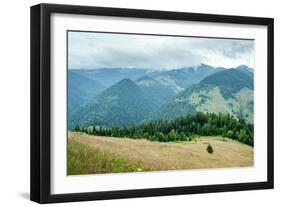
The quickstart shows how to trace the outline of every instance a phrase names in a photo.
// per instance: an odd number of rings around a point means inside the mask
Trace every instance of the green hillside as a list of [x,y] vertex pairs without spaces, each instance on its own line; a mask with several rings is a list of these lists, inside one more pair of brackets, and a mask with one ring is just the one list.
[[134,123],[138,123],[143,120],[147,113],[150,113],[157,106],[157,102],[144,91],[139,87],[130,79],[123,79],[123,80],[110,87],[102,93],[95,97],[83,108],[76,113],[75,114],[70,122],[70,127],[73,128],[77,124],[84,126],[95,124],[109,126],[122,126]]
[[237,118],[244,118],[248,123],[253,123],[253,77],[237,69],[227,69],[229,70],[224,70],[211,75],[202,80],[198,83],[186,89],[170,102],[166,104],[158,110],[152,113],[150,117],[170,119],[184,114],[197,111],[213,113],[223,113],[232,115]]

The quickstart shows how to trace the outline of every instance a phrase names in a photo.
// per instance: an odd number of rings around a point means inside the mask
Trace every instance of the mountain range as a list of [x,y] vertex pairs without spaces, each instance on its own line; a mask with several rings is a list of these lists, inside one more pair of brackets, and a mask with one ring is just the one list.
[[228,113],[238,118],[244,118],[248,123],[253,123],[253,69],[243,65],[236,68],[225,69],[221,67],[217,68],[204,64],[195,67],[174,69],[167,71],[163,70],[155,71],[148,69],[129,68],[131,69],[113,68],[89,70],[69,70],[68,79],[68,126],[71,130],[77,123],[81,126],[100,125],[108,127],[118,127],[141,123],[146,121],[158,119],[169,119],[198,111],[207,112],[224,113]]
[[163,119],[170,119],[184,114],[191,113],[196,111],[229,114],[239,118],[239,117],[244,118],[247,122],[252,123],[253,121],[253,75],[247,74],[242,71],[235,69],[227,69],[211,75],[205,78],[198,83],[186,89],[171,101],[165,104],[158,110],[154,112],[150,118]]

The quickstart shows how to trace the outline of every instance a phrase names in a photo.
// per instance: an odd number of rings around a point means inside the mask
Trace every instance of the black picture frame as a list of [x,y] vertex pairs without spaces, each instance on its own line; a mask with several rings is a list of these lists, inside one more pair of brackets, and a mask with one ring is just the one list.
[[[274,73],[273,69],[274,55],[274,19],[268,18],[221,15],[188,13],[164,11],[143,10],[129,9],[81,6],[48,4],[40,4],[31,7],[31,34],[30,38],[31,46],[31,127],[31,148],[30,155],[31,159],[30,188],[30,200],[40,203],[46,203],[114,199],[154,196],[161,196],[185,194],[206,193],[216,192],[235,191],[263,189],[272,189],[274,186],[274,150],[273,144],[274,126]],[[50,16],[54,13],[59,13],[124,17],[160,19],[201,22],[242,24],[253,25],[262,25],[267,26],[267,57],[268,61],[267,70],[268,77],[267,84],[267,102],[268,106],[267,111],[268,115],[267,120],[267,181],[263,182],[255,182],[231,184],[226,184],[195,186],[159,188],[97,192],[92,192],[68,194],[51,194],[50,178],[51,162],[50,155],[51,143],[50,139],[51,121],[50,106],[51,96],[50,51],[50,34],[51,30]]]

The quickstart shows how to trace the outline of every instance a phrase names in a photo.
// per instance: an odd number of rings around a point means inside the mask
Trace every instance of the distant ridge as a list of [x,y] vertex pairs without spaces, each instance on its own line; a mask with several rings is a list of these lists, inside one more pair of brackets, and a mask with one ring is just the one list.
[[[235,68],[230,69],[219,67],[216,68],[205,64],[202,64],[196,67],[183,68],[166,71],[154,71],[147,69],[139,69],[133,68],[129,69],[115,68],[92,70],[75,70],[71,71],[81,79],[76,78],[76,83],[73,89],[69,90],[69,106],[87,97],[85,104],[80,104],[81,108],[69,114],[68,127],[73,127],[77,124],[84,126],[93,124],[107,126],[126,126],[156,119],[169,119],[198,111],[220,113],[228,113],[238,118],[240,117],[245,118],[250,124],[253,120],[253,69],[245,65],[241,65]],[[76,93],[81,86],[86,86],[89,81],[93,84],[96,83],[96,87],[89,87],[90,94]]]
[[69,115],[67,116],[71,116],[74,112],[78,110],[86,104],[91,98],[105,90],[105,86],[104,86],[100,83],[98,81],[92,80],[86,77],[85,77],[74,71],[68,71],[68,82],[67,80],[68,86],[68,111]]

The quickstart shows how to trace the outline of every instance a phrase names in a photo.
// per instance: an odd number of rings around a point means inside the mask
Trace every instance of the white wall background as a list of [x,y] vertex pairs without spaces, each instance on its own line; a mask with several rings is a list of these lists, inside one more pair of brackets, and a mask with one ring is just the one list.
[[0,43],[0,114],[0,206],[36,206],[37,204],[29,201],[29,111],[29,41],[29,6],[42,2],[48,3],[77,4],[99,6],[124,7],[142,9],[168,10],[188,12],[225,14],[235,15],[275,17],[275,111],[275,190],[267,190],[236,192],[204,194],[176,196],[147,198],[128,199],[108,201],[103,201],[56,204],[52,206],[120,206],[124,207],[129,206],[217,206],[257,206],[277,206],[281,201],[281,152],[277,150],[281,144],[280,138],[281,130],[279,123],[281,123],[281,112],[279,107],[281,104],[280,94],[281,84],[281,73],[279,69],[281,66],[280,53],[281,45],[281,17],[279,1],[275,0],[253,1],[237,0],[233,1],[217,0],[207,1],[209,0],[158,0],[84,0],[56,0],[43,1],[37,0],[24,1],[20,0],[1,1],[0,22],[1,20]]

